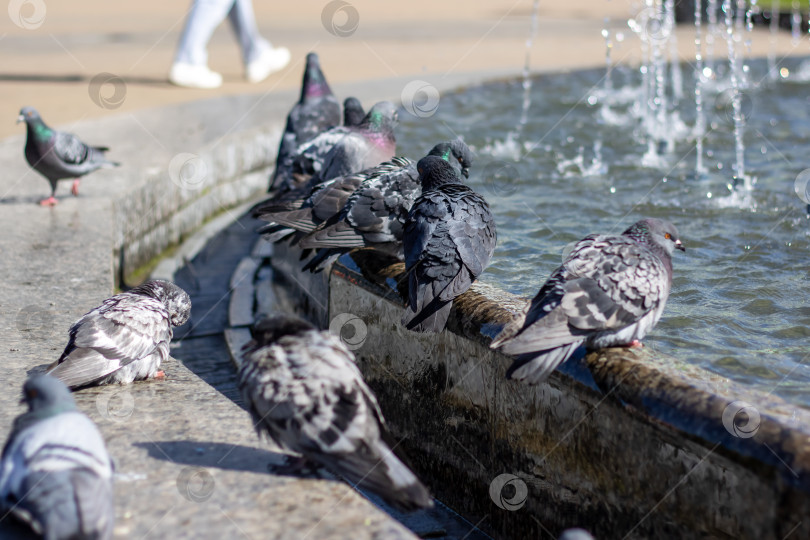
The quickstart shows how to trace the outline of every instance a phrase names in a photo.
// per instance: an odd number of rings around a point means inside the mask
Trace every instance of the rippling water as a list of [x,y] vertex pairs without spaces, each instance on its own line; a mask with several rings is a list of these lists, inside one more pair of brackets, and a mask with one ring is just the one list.
[[707,175],[696,176],[694,143],[687,134],[694,122],[694,104],[689,100],[678,107],[681,123],[673,122],[670,132],[679,133],[674,150],[653,163],[632,110],[639,80],[634,71],[614,73],[614,94],[600,96],[604,70],[545,75],[534,78],[529,119],[518,142],[510,139],[520,116],[521,80],[496,82],[442,96],[436,114],[424,119],[401,113],[398,155],[422,156],[435,142],[461,134],[478,155],[469,184],[486,196],[497,218],[499,238],[493,262],[481,278],[514,293],[532,297],[556,266],[566,245],[591,233],[619,233],[642,216],[662,217],[676,224],[688,251],[674,254],[675,277],[665,316],[644,343],[650,348],[685,359],[736,381],[750,385],[810,408],[810,290],[808,286],[810,229],[804,203],[793,190],[796,177],[810,165],[810,77],[802,77],[802,60],[792,60],[784,65],[795,75],[774,85],[767,82],[764,61],[751,63],[751,86],[743,96],[744,109],[749,116],[745,134],[747,174],[755,178],[754,189],[746,198],[729,194],[734,153],[733,128],[728,103],[714,91],[705,95],[708,129],[705,141]]

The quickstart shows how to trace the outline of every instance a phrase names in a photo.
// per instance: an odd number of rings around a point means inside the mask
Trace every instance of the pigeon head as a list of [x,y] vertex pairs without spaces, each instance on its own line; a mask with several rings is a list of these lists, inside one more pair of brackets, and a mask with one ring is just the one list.
[[44,374],[35,374],[26,380],[23,386],[23,395],[22,402],[26,403],[30,412],[36,414],[41,417],[45,417],[62,412],[76,409],[75,401],[70,391],[64,383],[55,377]]
[[290,336],[299,335],[316,329],[311,323],[295,316],[287,315],[281,315],[267,316],[252,326],[251,331],[253,341],[246,345],[246,348],[257,348],[274,343],[285,336]]
[[637,222],[627,229],[623,234],[632,238],[642,243],[652,246],[657,246],[664,250],[670,256],[675,249],[685,251],[675,226],[667,221],[654,218],[647,218]]
[[354,97],[347,97],[343,103],[344,111],[344,126],[358,126],[363,120],[365,116],[365,112],[360,101]]
[[150,280],[137,287],[133,288],[130,292],[151,297],[163,303],[169,314],[172,326],[180,326],[186,323],[190,315],[191,301],[187,293],[181,288],[173,283],[163,280]]
[[17,123],[25,122],[27,123],[36,123],[42,121],[40,116],[37,110],[30,106],[26,106],[21,109],[19,115],[17,119]]
[[370,132],[382,134],[389,138],[393,138],[393,130],[398,121],[398,115],[397,110],[393,103],[387,101],[383,101],[375,104],[363,119],[359,127],[364,128]]
[[445,184],[460,183],[461,179],[451,163],[437,156],[429,155],[419,160],[417,164],[417,169],[423,192]]
[[439,143],[427,154],[433,156],[438,156],[447,161],[461,174],[466,178],[469,178],[469,168],[473,161],[473,153],[460,137],[454,140],[455,141]]
[[333,94],[320,67],[319,58],[317,54],[313,52],[307,55],[306,64],[302,85],[302,91],[300,101],[304,101],[308,98],[315,98]]

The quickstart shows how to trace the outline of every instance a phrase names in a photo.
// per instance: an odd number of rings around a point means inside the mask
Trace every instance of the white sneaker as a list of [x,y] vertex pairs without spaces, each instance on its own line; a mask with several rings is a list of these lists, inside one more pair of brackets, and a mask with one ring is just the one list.
[[249,82],[254,83],[260,82],[267,78],[271,73],[281,70],[289,63],[291,56],[289,50],[283,47],[269,48],[262,53],[258,58],[247,65],[246,72],[246,77]]
[[184,63],[174,63],[171,68],[169,76],[169,81],[178,86],[192,88],[207,89],[211,89],[220,87],[222,83],[222,78],[220,74],[210,70],[206,65],[195,65]]

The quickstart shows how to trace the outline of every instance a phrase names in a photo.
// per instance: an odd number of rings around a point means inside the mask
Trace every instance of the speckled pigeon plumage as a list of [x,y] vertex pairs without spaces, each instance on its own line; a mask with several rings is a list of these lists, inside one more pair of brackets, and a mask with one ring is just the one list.
[[[388,172],[370,177],[350,195],[340,212],[322,223],[311,233],[299,242],[303,248],[321,248],[319,253],[304,269],[320,269],[342,253],[357,247],[375,247],[403,259],[402,242],[404,226],[408,213],[414,202],[421,194],[421,186],[415,161],[401,157],[401,165]],[[427,155],[437,156],[448,161],[459,174],[467,177],[474,157],[468,146],[461,139],[437,144]]]
[[110,168],[119,166],[117,162],[108,161],[104,156],[104,152],[108,151],[108,147],[92,147],[84,143],[75,135],[55,130],[47,126],[33,107],[25,107],[21,109],[17,122],[26,122],[27,136],[24,154],[29,165],[47,179],[51,186],[51,196],[39,202],[43,205],[56,205],[55,193],[58,181],[62,179],[75,179],[71,190],[74,196],[78,195],[79,178],[100,168]]
[[274,184],[280,194],[306,185],[309,190],[316,185],[336,177],[358,172],[377,165],[394,157],[396,142],[393,130],[397,121],[396,107],[390,102],[384,101],[376,103],[357,126],[339,126],[322,133],[311,140],[299,146],[289,160],[290,164],[283,176]]
[[344,126],[358,126],[362,121],[366,115],[366,111],[364,109],[360,100],[354,97],[349,97],[344,100],[343,107],[343,122]]
[[127,384],[133,381],[163,376],[158,367],[169,357],[169,347],[173,334],[172,327],[184,324],[189,318],[191,306],[190,298],[184,290],[171,282],[160,280],[151,280],[126,292],[111,297],[76,321],[69,330],[69,341],[60,359],[49,368],[48,373],[60,379],[71,389],[85,386],[115,383]]
[[463,184],[451,164],[437,156],[427,156],[417,163],[423,193],[414,203],[407,218],[403,235],[403,243],[406,269],[408,273],[408,307],[402,322],[409,329],[424,332],[441,332],[444,328],[454,299],[467,290],[488,265],[496,245],[496,229],[494,219],[484,198]]
[[285,450],[300,454],[307,460],[336,472],[353,484],[377,494],[390,503],[402,509],[409,510],[432,506],[432,500],[427,490],[416,477],[395,455],[382,439],[385,423],[374,395],[363,379],[352,354],[338,338],[326,332],[317,331],[311,324],[298,318],[282,315],[263,319],[252,328],[253,340],[246,348],[239,374],[239,386],[259,434],[263,432]]
[[517,357],[506,376],[532,384],[539,383],[583,345],[593,349],[630,344],[643,338],[656,324],[662,315],[670,290],[672,279],[671,253],[676,249],[684,250],[676,228],[666,221],[650,218],[637,222],[620,235],[590,235],[577,243],[559,268],[554,271],[527,308],[524,316],[507,325],[490,346]]
[[276,189],[280,181],[291,173],[292,159],[298,147],[314,138],[318,135],[340,124],[340,105],[331,90],[320,67],[319,59],[317,53],[308,53],[306,61],[306,65],[303,77],[300,99],[293,107],[288,115],[285,129],[279,148],[277,158],[277,167],[271,179],[269,191]]
[[0,517],[9,513],[30,526],[34,532],[48,540],[77,539],[108,539],[112,537],[114,521],[112,465],[102,437],[94,423],[77,409],[71,393],[59,380],[47,375],[37,374],[29,378],[23,385],[23,398],[30,410],[17,417],[4,447],[0,464]]

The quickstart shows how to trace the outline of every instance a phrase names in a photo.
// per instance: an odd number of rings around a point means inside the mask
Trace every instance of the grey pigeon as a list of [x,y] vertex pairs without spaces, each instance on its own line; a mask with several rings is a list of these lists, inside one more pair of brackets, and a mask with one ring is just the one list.
[[0,516],[10,513],[30,526],[34,532],[48,540],[75,539],[108,539],[112,537],[114,521],[112,465],[102,437],[94,423],[78,410],[70,392],[64,384],[49,375],[37,374],[28,379],[23,386],[23,399],[30,409],[16,418],[11,432],[3,449],[0,465]]
[[161,280],[151,280],[126,292],[110,297],[99,306],[83,316],[70,327],[68,344],[58,361],[49,367],[48,373],[58,378],[71,388],[114,383],[127,384],[133,381],[164,376],[159,365],[169,357],[169,345],[173,335],[172,326],[180,326],[188,320],[192,303],[187,293],[175,284]]
[[571,528],[563,531],[558,540],[594,540],[594,537],[587,531],[583,529],[579,528]]
[[277,192],[282,193],[304,186],[310,189],[316,185],[336,177],[361,171],[390,159],[394,156],[396,145],[395,135],[393,131],[397,121],[396,107],[390,102],[385,101],[376,103],[357,126],[339,126],[322,133],[310,141],[300,145],[288,160],[289,167],[283,166],[284,177],[275,182]]
[[331,90],[320,67],[319,59],[317,53],[308,53],[306,61],[306,65],[303,77],[300,100],[293,106],[288,115],[284,133],[281,140],[276,161],[277,167],[271,179],[269,191],[276,189],[280,180],[291,172],[292,157],[299,146],[309,141],[325,131],[340,124],[340,105]]
[[58,181],[62,179],[73,179],[72,192],[74,196],[78,195],[79,178],[100,168],[110,168],[119,166],[119,164],[105,159],[104,152],[108,151],[108,147],[94,147],[86,145],[75,135],[55,130],[47,126],[33,107],[25,107],[21,109],[17,122],[26,122],[27,130],[27,137],[25,149],[25,157],[30,166],[46,178],[51,186],[51,196],[40,201],[41,205],[53,206],[57,204],[55,193]]
[[[321,248],[317,256],[306,265],[305,269],[319,270],[342,253],[358,247],[374,247],[403,259],[402,240],[405,221],[414,202],[421,194],[421,186],[415,161],[401,157],[401,165],[388,172],[367,178],[348,198],[341,211],[322,223],[298,243],[305,248]],[[449,162],[457,172],[467,178],[473,158],[471,150],[461,139],[437,144],[427,155],[437,156]]]
[[358,126],[366,115],[361,102],[356,97],[349,97],[344,100],[343,107],[343,116],[344,126]]
[[382,439],[385,423],[375,396],[364,381],[351,353],[339,339],[326,332],[317,331],[311,324],[298,318],[281,315],[263,319],[252,328],[253,341],[247,345],[239,373],[239,387],[260,435],[263,431],[283,449],[300,454],[304,459],[338,473],[351,483],[375,493],[391,504],[406,510],[430,507],[433,503],[428,491],[417,478],[395,455]]
[[684,250],[676,228],[671,223],[658,219],[649,218],[638,221],[620,235],[591,235],[576,243],[560,267],[554,271],[527,308],[525,316],[507,325],[491,346],[517,358],[507,373],[508,377],[534,384],[541,382],[560,364],[566,360],[582,345],[594,349],[637,343],[656,325],[662,314],[670,291],[672,279],[671,253],[676,249]]
[[496,246],[496,229],[494,219],[484,198],[462,183],[451,164],[437,156],[426,156],[417,163],[423,193],[414,203],[407,217],[403,234],[403,243],[406,269],[408,274],[408,310],[402,321],[408,329],[424,332],[441,332],[445,327],[454,299],[466,291],[488,265]]

